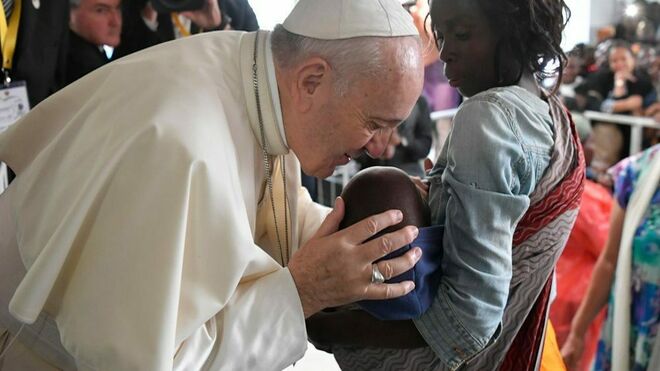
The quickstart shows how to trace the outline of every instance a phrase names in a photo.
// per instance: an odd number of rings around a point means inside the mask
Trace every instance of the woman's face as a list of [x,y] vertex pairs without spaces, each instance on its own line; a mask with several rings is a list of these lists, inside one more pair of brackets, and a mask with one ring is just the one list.
[[621,47],[614,47],[609,54],[609,64],[611,71],[615,72],[624,73],[632,73],[635,66],[635,62],[634,58],[631,53],[627,48]]
[[440,51],[440,57],[445,63],[445,74],[451,86],[456,87],[463,96],[469,97],[493,87],[497,86],[498,78],[495,68],[495,54],[498,37],[491,28],[489,20],[480,8],[477,0],[433,0],[431,8],[431,16],[434,29],[438,38],[438,47]]
[[579,74],[579,73],[582,68],[582,61],[580,58],[573,56],[569,56],[566,64],[563,71],[562,78],[562,83],[566,84],[570,84],[574,82]]

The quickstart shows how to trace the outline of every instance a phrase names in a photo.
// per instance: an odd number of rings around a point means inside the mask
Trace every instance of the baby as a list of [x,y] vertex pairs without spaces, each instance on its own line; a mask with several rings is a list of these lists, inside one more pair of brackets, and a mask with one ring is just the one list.
[[360,172],[347,184],[342,193],[346,205],[344,217],[340,225],[340,230],[368,217],[393,208],[403,211],[403,219],[400,223],[385,229],[372,238],[391,232],[408,225],[416,225],[419,229],[419,235],[413,243],[393,252],[380,260],[384,260],[402,255],[414,246],[422,247],[422,258],[413,269],[387,281],[389,282],[399,282],[412,279],[415,283],[415,290],[403,297],[388,300],[364,301],[357,303],[365,310],[381,320],[399,320],[416,318],[426,311],[432,300],[438,284],[438,274],[433,275],[439,268],[441,256],[442,226],[431,227],[431,211],[408,175],[401,170],[391,167],[371,167]]
[[403,211],[403,219],[399,224],[389,227],[373,237],[377,237],[408,225],[416,225],[419,229],[419,235],[413,243],[393,252],[381,260],[401,255],[414,246],[422,248],[422,257],[413,269],[386,282],[397,282],[410,279],[415,282],[415,290],[403,297],[388,300],[372,301],[362,301],[352,305],[322,311],[307,320],[307,329],[309,337],[316,347],[330,352],[344,346],[398,348],[422,347],[426,345],[410,320],[418,317],[428,309],[436,292],[439,279],[439,268],[442,255],[442,226],[431,226],[431,214],[429,208],[415,185],[407,174],[401,170],[391,167],[372,167],[361,171],[353,177],[345,187],[341,195],[345,202],[345,214],[339,228],[345,228],[369,216],[391,209],[397,209]]

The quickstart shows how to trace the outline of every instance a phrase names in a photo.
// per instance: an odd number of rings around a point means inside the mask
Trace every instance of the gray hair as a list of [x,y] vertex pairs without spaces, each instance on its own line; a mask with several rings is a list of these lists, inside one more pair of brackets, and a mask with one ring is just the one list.
[[[289,32],[281,25],[277,25],[271,35],[272,52],[276,63],[279,67],[288,69],[296,66],[305,59],[316,56],[325,59],[338,76],[334,83],[335,90],[340,95],[346,95],[350,83],[365,79],[377,79],[381,77],[390,63],[387,59],[393,57],[385,52],[385,43],[391,42],[391,38],[379,37],[360,37],[336,40],[323,40],[303,36]],[[419,62],[422,53],[416,48],[399,48],[398,53],[394,57],[402,68],[410,68]],[[417,45],[420,45],[418,36],[404,37],[404,38],[417,40]]]
[[80,6],[81,0],[69,0],[69,4],[71,8],[75,8]]

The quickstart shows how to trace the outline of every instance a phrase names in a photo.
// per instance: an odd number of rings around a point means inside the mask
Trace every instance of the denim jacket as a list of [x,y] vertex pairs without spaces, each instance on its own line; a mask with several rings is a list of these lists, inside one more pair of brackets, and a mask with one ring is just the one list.
[[499,334],[503,313],[506,306],[512,272],[512,240],[517,224],[530,206],[529,197],[548,165],[554,141],[553,126],[548,104],[529,92],[517,86],[491,89],[476,95],[462,104],[454,119],[453,128],[429,176],[430,185],[429,200],[434,224],[444,225],[442,275],[437,295],[430,309],[414,322],[422,336],[447,368],[456,369],[495,341]]

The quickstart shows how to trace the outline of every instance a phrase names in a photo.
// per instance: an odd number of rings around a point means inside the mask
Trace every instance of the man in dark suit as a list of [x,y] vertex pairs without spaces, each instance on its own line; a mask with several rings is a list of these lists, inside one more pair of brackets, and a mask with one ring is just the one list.
[[[172,14],[164,12],[158,13],[153,9],[149,0],[135,0],[133,1],[125,1],[123,5],[124,24],[120,46],[115,51],[116,58],[129,54],[166,41],[176,39],[176,26],[173,22]],[[185,12],[181,14],[191,20],[190,29],[186,31],[192,34],[205,31],[232,29],[233,30],[254,31],[259,28],[255,13],[249,4],[247,0],[205,0],[205,6],[198,10]]]
[[[69,5],[68,0],[23,0],[21,4],[15,51],[11,57],[11,68],[3,68],[3,73],[14,82],[23,81],[26,86],[29,105],[33,107],[63,86],[65,82],[65,72],[68,44],[68,37]],[[13,1],[11,6],[5,7],[8,15],[17,10]],[[10,168],[8,174],[10,183],[14,177]]]
[[103,45],[114,47],[119,46],[122,25],[121,0],[70,0],[71,9],[70,16],[70,46],[68,55],[66,79],[67,84],[72,82],[107,63],[109,59],[103,49]]
[[13,63],[9,75],[13,81],[26,81],[30,105],[33,107],[63,86],[67,53],[69,9],[68,0],[23,0],[22,3],[16,50],[13,57]]

